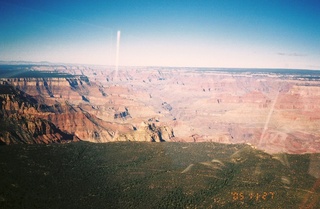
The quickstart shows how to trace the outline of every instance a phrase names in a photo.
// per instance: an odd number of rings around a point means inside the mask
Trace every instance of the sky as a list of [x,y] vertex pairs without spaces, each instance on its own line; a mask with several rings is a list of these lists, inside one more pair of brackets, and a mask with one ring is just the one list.
[[280,68],[313,69],[320,70],[320,0],[299,1],[295,0],[196,0],[155,0],[87,0],[57,0],[53,1],[37,0],[0,0],[0,61],[22,61],[89,64],[102,65],[115,65],[116,59],[117,31],[121,31],[119,54],[119,66],[157,66],[190,67]]

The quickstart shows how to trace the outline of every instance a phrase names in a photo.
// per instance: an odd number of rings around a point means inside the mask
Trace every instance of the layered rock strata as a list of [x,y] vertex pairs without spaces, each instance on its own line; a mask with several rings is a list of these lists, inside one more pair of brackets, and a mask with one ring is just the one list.
[[[270,152],[287,152],[294,153],[317,152],[320,148],[320,82],[316,73],[307,71],[276,71],[264,72],[257,70],[222,70],[179,68],[140,68],[134,67],[120,68],[116,78],[114,70],[103,67],[73,66],[56,67],[52,66],[51,71],[72,76],[43,78],[8,78],[0,80],[29,96],[36,101],[36,107],[23,110],[25,114],[50,122],[65,133],[72,134],[79,139],[95,142],[104,142],[121,140],[140,141],[179,141],[194,142],[211,141],[225,143],[247,143]],[[32,70],[43,71],[49,71],[51,66],[32,66]]]
[[[91,84],[87,77],[83,76],[76,78],[21,78],[3,79],[0,86],[0,98],[1,122],[2,128],[1,130],[0,141],[6,144],[21,143],[44,143],[74,141],[81,140],[93,142],[128,141],[169,141],[174,137],[173,130],[160,123],[157,124],[138,119],[138,122],[131,123],[126,120],[131,117],[128,109],[119,104],[112,102],[110,97],[103,105],[100,102],[92,103],[107,95],[101,94],[101,87]],[[93,97],[97,93],[100,95]]]

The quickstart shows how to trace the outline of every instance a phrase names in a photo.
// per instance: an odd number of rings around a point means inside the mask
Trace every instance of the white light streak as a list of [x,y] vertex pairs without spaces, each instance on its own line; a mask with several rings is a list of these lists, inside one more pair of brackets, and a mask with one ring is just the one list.
[[121,34],[120,30],[118,31],[117,32],[117,41],[116,52],[116,56],[115,71],[115,76],[114,78],[116,79],[118,75],[119,58],[119,54],[120,42],[120,38]]

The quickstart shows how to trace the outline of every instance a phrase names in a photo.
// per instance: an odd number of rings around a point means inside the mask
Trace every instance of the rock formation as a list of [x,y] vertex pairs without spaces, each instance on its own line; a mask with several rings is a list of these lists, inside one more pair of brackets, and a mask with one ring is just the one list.
[[[124,106],[124,111],[120,111],[121,105],[114,106],[113,102],[102,105],[94,105],[88,98],[92,98],[92,102],[98,100],[98,98],[91,97],[97,90],[101,92],[101,87],[96,86],[92,87],[88,78],[83,76],[78,77],[66,78],[13,78],[2,80],[0,87],[0,96],[1,130],[0,141],[6,144],[21,143],[44,143],[74,141],[82,140],[94,142],[127,141],[162,141],[171,140],[174,131],[164,126],[146,123],[140,126],[134,126],[125,120],[131,117],[128,109]],[[101,108],[109,108],[109,111],[102,111]],[[100,112],[103,119],[99,118]]]
[[46,143],[76,141],[80,140],[75,135],[61,130],[48,120],[36,116],[43,111],[44,114],[51,109],[45,105],[38,105],[36,100],[32,97],[20,91],[9,85],[0,85],[0,127],[0,141],[5,144],[28,143]]
[[[72,135],[76,139],[94,142],[125,141],[179,141],[194,142],[209,141],[225,143],[247,143],[270,152],[287,152],[294,153],[317,152],[320,148],[320,134],[319,130],[320,114],[320,84],[314,72],[309,76],[307,71],[300,72],[290,71],[283,73],[279,71],[239,70],[226,69],[222,70],[180,68],[119,68],[117,80],[113,81],[114,70],[100,67],[72,66],[29,66],[34,72],[41,72],[41,76],[7,77],[0,80],[3,85],[11,86],[8,91],[21,92],[20,104],[9,96],[12,92],[3,93],[4,89],[0,91],[2,100],[1,109],[4,118],[11,118],[16,111],[23,117],[38,124],[42,121],[52,125],[64,133]],[[49,77],[47,72],[52,72]],[[10,109],[10,113],[4,111]]]

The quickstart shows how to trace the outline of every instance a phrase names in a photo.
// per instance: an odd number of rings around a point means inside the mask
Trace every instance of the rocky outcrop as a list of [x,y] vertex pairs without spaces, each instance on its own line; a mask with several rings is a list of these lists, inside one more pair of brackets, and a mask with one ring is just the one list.
[[[0,141],[5,144],[28,143],[60,143],[80,140],[94,142],[129,141],[145,141],[156,142],[169,141],[173,137],[173,131],[164,126],[152,124],[149,125],[144,123],[140,126],[133,126],[129,123],[122,123],[123,120],[132,118],[127,107],[121,112],[115,111],[114,118],[110,118],[111,121],[101,119],[86,110],[86,106],[73,104],[66,100],[59,99],[52,101],[49,93],[46,97],[42,95],[32,96],[22,91],[20,85],[14,86],[4,81],[0,88],[0,108],[1,122]],[[67,95],[69,91],[77,91],[77,87],[74,80],[71,89],[64,90]],[[83,78],[85,83],[90,82]],[[32,87],[28,87],[29,92]],[[93,105],[91,109],[96,109]],[[50,89],[55,87],[51,85]],[[117,122],[118,119],[124,119],[119,121]]]
[[46,120],[38,118],[32,117],[26,117],[17,115],[13,115],[9,118],[3,119],[0,120],[1,126],[0,137],[0,141],[6,144],[16,144],[20,143],[31,144],[36,143],[34,144],[39,144],[46,143],[44,144],[53,143],[63,143],[73,141],[79,141],[79,138],[72,134],[67,133],[62,131],[58,128],[52,123]]
[[118,112],[114,114],[114,119],[126,119],[127,117],[131,117],[128,109],[125,107],[125,110],[123,111]]
[[0,140],[3,144],[32,143],[61,143],[71,141],[78,141],[79,139],[75,135],[62,131],[49,121],[45,119],[36,116],[41,112],[45,113],[53,110],[53,108],[45,105],[38,105],[37,100],[29,95],[22,92],[9,85],[1,85],[0,90]]
[[[82,66],[66,66],[61,68],[51,67],[54,72],[64,76],[57,77],[51,76],[43,77],[12,78],[0,79],[0,83],[10,85],[22,92],[12,97],[10,89],[6,96],[2,96],[4,102],[1,107],[6,118],[16,112],[24,116],[28,115],[51,123],[57,128],[65,133],[72,134],[79,139],[94,142],[125,141],[170,141],[201,142],[208,141],[224,143],[247,143],[272,153],[277,152],[303,153],[308,152],[316,152],[320,147],[320,134],[319,130],[320,114],[320,82],[314,78],[309,80],[306,71],[299,75],[291,75],[290,69],[281,74],[279,69],[273,73],[256,70],[247,70],[224,69],[213,70],[209,69],[175,68],[120,68],[117,74],[117,79],[113,79],[115,74],[114,70],[101,67],[94,68]],[[48,71],[50,66],[43,69]]]

